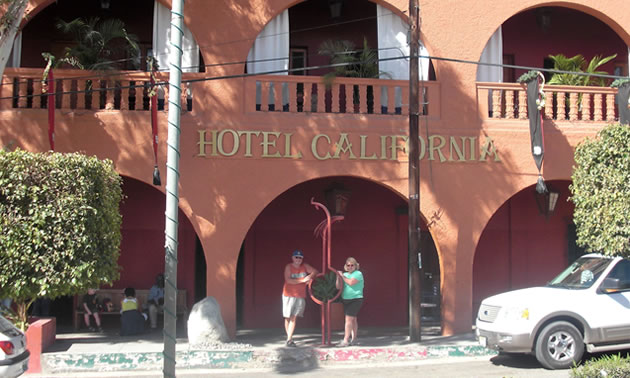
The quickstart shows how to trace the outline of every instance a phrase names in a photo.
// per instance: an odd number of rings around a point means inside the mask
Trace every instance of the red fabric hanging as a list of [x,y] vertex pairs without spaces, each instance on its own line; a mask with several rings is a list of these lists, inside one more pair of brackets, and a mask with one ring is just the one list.
[[55,84],[53,74],[53,70],[51,69],[48,75],[48,96],[47,100],[48,114],[48,122],[49,130],[48,132],[50,147],[53,152],[55,148],[54,143],[55,117]]

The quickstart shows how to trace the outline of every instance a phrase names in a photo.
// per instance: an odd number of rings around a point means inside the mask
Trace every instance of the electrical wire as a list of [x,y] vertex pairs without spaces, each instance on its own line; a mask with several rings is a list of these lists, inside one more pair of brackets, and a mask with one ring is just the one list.
[[[536,67],[516,65],[491,63],[479,62],[453,58],[439,57],[431,55],[418,55],[418,58],[427,58],[433,60],[439,60],[457,63],[520,69],[528,71],[535,71],[548,72],[554,74],[568,74],[594,77],[610,79],[628,79],[628,77],[605,74],[601,74],[569,71],[542,68]],[[246,77],[286,73],[301,72],[311,70],[331,68],[367,63],[363,61],[358,62],[338,63],[325,65],[311,66],[300,68],[282,69],[253,73],[248,73],[227,75],[189,79],[182,78],[182,83],[194,83],[208,81],[233,79]],[[93,88],[90,90],[83,90],[54,92],[59,95],[80,93],[109,91],[119,89],[144,88],[144,84],[119,86],[109,88]],[[31,98],[45,96],[49,95],[45,93],[43,94],[31,94],[1,97],[0,100],[13,99],[17,99],[25,97]],[[408,55],[405,56],[384,58],[375,59],[378,61],[387,61],[404,59],[407,60],[411,57]],[[169,84],[163,80],[162,82],[156,82],[156,86],[163,86]],[[93,75],[85,78],[88,79],[98,80]],[[66,79],[75,80],[76,77]]]

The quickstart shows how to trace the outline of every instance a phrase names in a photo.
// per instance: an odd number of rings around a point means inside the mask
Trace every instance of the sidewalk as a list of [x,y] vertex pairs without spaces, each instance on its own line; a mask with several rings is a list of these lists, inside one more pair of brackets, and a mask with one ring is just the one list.
[[[447,337],[438,336],[439,329],[427,327],[423,332],[422,341],[418,343],[409,343],[406,328],[367,328],[359,330],[358,345],[347,347],[335,347],[342,338],[342,331],[332,333],[333,346],[321,345],[321,334],[318,329],[300,330],[294,337],[298,348],[286,348],[284,331],[279,329],[238,330],[235,342],[218,345],[206,350],[190,349],[184,332],[178,332],[176,349],[177,369],[272,369],[277,372],[296,372],[334,364],[402,362],[447,357],[492,355],[496,353],[477,345],[473,333]],[[58,331],[56,343],[42,355],[42,376],[60,376],[71,373],[88,372],[161,371],[163,364],[163,338],[161,330],[132,337],[120,337],[113,331],[102,334],[94,333],[66,333]]]

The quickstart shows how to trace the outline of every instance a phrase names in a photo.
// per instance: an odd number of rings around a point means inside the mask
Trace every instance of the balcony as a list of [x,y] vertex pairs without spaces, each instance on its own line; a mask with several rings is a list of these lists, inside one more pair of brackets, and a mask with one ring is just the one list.
[[[82,70],[63,69],[55,71],[55,105],[57,109],[87,110],[149,111],[150,107],[151,79],[149,72],[133,71],[121,71],[98,73]],[[42,80],[44,70],[35,68],[6,68],[4,74],[1,89],[0,109],[46,109],[49,95],[46,88],[46,82]],[[182,111],[191,111],[193,106],[191,85],[186,83],[182,83]],[[158,110],[168,110],[168,86],[159,86],[156,92],[158,99]],[[168,82],[168,74],[160,71],[155,77],[155,82]],[[185,74],[185,77],[197,78],[200,74]]]
[[[277,114],[281,113],[377,115],[382,116],[407,116],[409,109],[408,81],[336,77],[328,87],[320,76],[285,76],[265,75],[244,78],[244,114]],[[121,71],[101,73],[69,69],[55,70],[55,104],[57,109],[127,111],[149,111],[151,81],[149,72],[133,71]],[[0,95],[5,100],[0,103],[0,109],[46,109],[48,96],[42,69],[26,68],[6,68]],[[440,83],[433,81],[421,82],[422,99],[420,103],[421,116],[438,120],[440,116]],[[193,111],[192,85],[184,82],[182,86],[182,111]],[[168,85],[157,88],[158,110],[168,110]],[[155,82],[168,82],[168,73],[162,72],[156,74]],[[201,79],[203,74],[184,74],[183,79]]]
[[[546,98],[546,105],[542,111],[544,119],[553,121],[597,123],[607,124],[618,121],[618,111],[615,99],[618,89],[606,87],[544,85],[544,91]],[[518,83],[501,83],[477,82],[477,97],[481,114],[483,119],[512,119],[523,120],[527,119],[526,85]]]
[[[328,87],[320,76],[286,76],[266,75],[245,78],[245,114],[257,113],[262,115],[266,113],[307,113],[312,115],[323,114],[354,114],[384,116],[409,116],[409,81],[338,77],[334,79]],[[433,81],[421,82],[421,98],[420,105],[421,115],[434,119],[440,119],[440,83]]]

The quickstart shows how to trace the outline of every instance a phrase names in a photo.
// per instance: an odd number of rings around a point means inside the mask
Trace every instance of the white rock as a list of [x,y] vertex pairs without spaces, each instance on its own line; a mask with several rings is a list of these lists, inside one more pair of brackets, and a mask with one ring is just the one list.
[[229,337],[221,315],[220,306],[214,297],[207,297],[194,305],[188,319],[188,337],[189,345],[193,347],[200,347],[209,346],[214,344],[228,342]]

